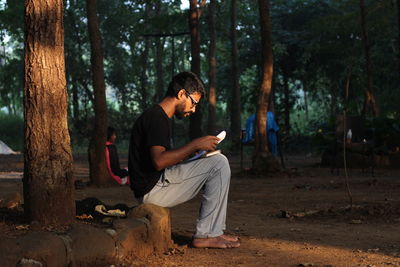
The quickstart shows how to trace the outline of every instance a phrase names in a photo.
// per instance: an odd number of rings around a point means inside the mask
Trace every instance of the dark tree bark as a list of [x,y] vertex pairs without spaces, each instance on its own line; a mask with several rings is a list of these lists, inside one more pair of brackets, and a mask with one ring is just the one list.
[[269,99],[271,94],[271,89],[273,74],[273,59],[271,33],[271,26],[269,12],[269,0],[258,0],[259,5],[260,17],[261,38],[263,66],[262,71],[262,80],[259,93],[256,116],[255,139],[255,148],[253,158],[253,170],[258,173],[265,173],[279,171],[279,164],[269,151],[268,147],[267,132],[266,133],[267,118],[266,114],[268,110]]
[[367,30],[366,23],[365,0],[360,0],[361,23],[362,37],[364,46],[365,56],[366,80],[367,78],[366,86],[364,86],[364,103],[362,112],[362,116],[365,116],[368,112],[370,110],[374,116],[379,115],[379,109],[377,104],[375,98],[373,91],[373,82],[372,65],[370,53],[371,44],[370,46]]
[[283,80],[284,92],[284,111],[285,133],[288,137],[290,133],[290,111],[291,107],[290,102],[289,78],[289,72],[288,59],[283,59],[281,66]]
[[398,68],[399,76],[397,77],[400,77],[400,0],[397,0],[396,4],[397,6],[397,14],[398,30],[398,64],[399,70]]
[[[79,127],[79,103],[78,90],[79,92],[78,83],[78,78],[77,78],[80,74],[78,66],[81,65],[81,67],[85,66],[79,63],[78,62],[76,55],[72,55],[73,51],[68,52],[66,50],[66,56],[67,64],[66,68],[67,80],[70,86],[72,94],[72,123],[76,132]],[[76,8],[76,3],[72,0],[68,9],[66,10],[65,15],[66,21],[69,21],[69,26],[72,32],[73,42],[78,44],[79,49],[80,47],[80,38],[78,29],[78,25],[76,25],[76,21],[74,9]]]
[[79,104],[78,91],[78,87],[76,81],[72,84],[72,94],[73,112],[73,123],[75,130],[78,128],[79,116]]
[[104,71],[103,64],[103,53],[102,42],[97,15],[97,0],[87,0],[86,2],[88,22],[88,26],[91,49],[91,64],[94,94],[94,107],[95,119],[93,135],[89,145],[89,157],[90,179],[91,183],[97,186],[104,186],[110,183],[111,180],[106,167],[105,156],[105,147],[107,131],[107,113],[105,89]]
[[[150,39],[145,37],[144,42],[144,46],[143,51],[141,55],[141,70],[140,74],[141,94],[141,107],[144,111],[147,107],[148,103],[147,82],[148,78],[146,73],[148,62],[149,49],[150,43]],[[147,30],[148,26],[148,21],[151,7],[148,0],[145,3],[144,20],[145,24],[145,33]]]
[[[200,67],[200,39],[199,24],[200,10],[197,6],[198,3],[197,0],[190,0],[189,19],[189,25],[191,40],[191,54],[192,58],[191,65],[191,71],[197,75],[200,79],[201,74]],[[199,137],[203,135],[202,126],[202,103],[197,106],[196,111],[193,115],[190,116],[189,136],[191,140],[192,139]]]
[[44,225],[49,224],[60,225],[74,222],[75,216],[74,188],[73,180],[72,157],[67,121],[67,93],[65,73],[64,46],[63,0],[25,0],[25,53],[24,94],[24,115],[25,119],[24,128],[25,139],[24,158],[24,176],[23,180],[24,194],[24,207],[25,213],[31,222],[36,221]]
[[209,58],[209,84],[208,107],[208,125],[207,130],[208,134],[215,134],[216,128],[216,73],[217,69],[216,50],[216,37],[215,18],[216,0],[210,0],[209,9],[209,29],[210,35]]
[[[163,98],[165,95],[164,90],[163,69],[163,46],[164,42],[161,37],[160,37],[156,39],[156,76],[156,90],[155,101],[153,102],[160,102]],[[157,0],[155,8],[156,16],[160,16],[161,12],[161,0]]]
[[241,129],[241,114],[240,91],[239,81],[238,60],[237,32],[236,30],[237,26],[237,0],[231,0],[231,26],[230,30],[231,48],[232,72],[232,91],[230,108],[231,130],[231,137],[233,141],[233,145],[238,148],[240,139]]

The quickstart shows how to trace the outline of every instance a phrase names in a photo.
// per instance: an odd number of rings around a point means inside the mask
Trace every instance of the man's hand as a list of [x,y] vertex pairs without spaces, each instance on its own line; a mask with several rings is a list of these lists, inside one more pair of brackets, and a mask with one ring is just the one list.
[[193,140],[186,145],[180,148],[166,151],[165,147],[161,146],[152,146],[150,149],[150,153],[155,169],[159,171],[176,164],[186,159],[191,155],[200,150],[210,151],[214,151],[216,147],[220,140],[217,136],[205,136]]
[[218,137],[214,136],[205,136],[193,140],[192,142],[195,146],[197,151],[198,150],[202,150],[211,151],[215,150],[217,145],[218,145],[220,139]]

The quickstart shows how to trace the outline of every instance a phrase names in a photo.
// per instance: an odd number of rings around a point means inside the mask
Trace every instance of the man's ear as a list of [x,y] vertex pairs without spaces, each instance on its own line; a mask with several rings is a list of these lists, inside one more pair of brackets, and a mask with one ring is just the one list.
[[186,90],[184,89],[180,89],[177,94],[177,98],[180,100],[185,94],[186,96]]

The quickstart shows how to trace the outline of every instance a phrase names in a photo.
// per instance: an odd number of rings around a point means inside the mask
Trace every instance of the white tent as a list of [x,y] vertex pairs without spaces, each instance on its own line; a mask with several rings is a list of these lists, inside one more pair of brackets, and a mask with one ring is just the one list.
[[19,154],[19,152],[16,152],[14,151],[10,148],[2,141],[0,139],[0,154]]

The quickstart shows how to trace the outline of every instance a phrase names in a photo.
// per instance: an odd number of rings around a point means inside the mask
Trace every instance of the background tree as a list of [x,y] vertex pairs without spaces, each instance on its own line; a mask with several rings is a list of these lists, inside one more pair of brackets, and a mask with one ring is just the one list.
[[105,90],[104,72],[103,65],[103,51],[101,37],[97,17],[97,0],[87,0],[86,4],[87,8],[88,26],[91,48],[91,62],[94,96],[94,112],[95,116],[94,123],[94,127],[88,153],[89,154],[90,180],[94,185],[101,186],[107,185],[111,181],[106,167],[105,158],[105,146],[107,134],[107,129],[108,123]]
[[[271,0],[270,12],[272,28],[274,67],[272,102],[284,139],[291,143],[286,148],[302,146],[306,142],[297,142],[298,138],[310,140],[320,128],[332,130],[334,118],[346,106],[349,114],[358,115],[362,114],[366,84],[365,52],[360,21],[360,0],[336,1],[325,1]],[[183,9],[179,0],[150,2],[150,11],[146,18],[145,1],[113,1],[97,0],[99,26],[103,36],[105,85],[107,89],[107,104],[108,116],[118,129],[121,152],[126,151],[126,144],[133,121],[143,110],[141,77],[146,77],[145,83],[147,104],[151,104],[155,95],[164,96],[160,81],[167,81],[178,72],[191,69],[191,38],[187,33],[188,9]],[[93,85],[90,76],[90,45],[87,29],[86,1],[68,0],[65,4],[65,52],[68,89],[71,97],[69,104],[70,131],[75,152],[87,147],[93,131],[94,105]],[[373,125],[378,120],[389,118],[397,120],[399,116],[398,105],[400,98],[398,91],[399,78],[398,69],[398,57],[389,55],[398,55],[398,1],[383,0],[379,1],[365,1],[365,17],[370,47],[370,59],[373,64],[373,91],[380,114],[376,119],[369,111],[365,119]],[[17,89],[23,85],[23,18],[17,15],[23,12],[23,1],[0,0],[0,113],[7,117],[12,115],[22,117],[22,91]],[[237,1],[237,37],[241,116],[246,117],[255,112],[262,75],[262,61],[261,54],[259,15],[256,1]],[[231,1],[216,1],[216,48],[218,91],[215,108],[216,128],[229,128],[231,124],[232,70],[230,33],[231,15]],[[199,39],[208,41],[199,43],[199,68],[202,73],[209,69],[208,63],[210,30],[205,19],[198,19]],[[188,126],[177,120],[176,140],[187,140]],[[149,44],[146,67],[141,64],[147,39]],[[8,127],[0,132],[0,138],[7,139],[11,135]],[[349,102],[345,103],[343,89],[349,83]],[[211,78],[203,74],[202,78],[206,84],[211,84]],[[22,119],[15,121],[16,129],[23,127]],[[204,116],[199,125],[207,122],[209,116]],[[22,138],[16,149],[22,149]],[[204,108],[204,115],[209,110]]]
[[216,128],[216,78],[217,70],[216,47],[216,39],[215,18],[216,0],[210,0],[209,7],[209,33],[210,37],[209,54],[209,59],[208,57],[209,65],[209,70],[208,74],[209,80],[208,108],[208,124],[207,130],[208,134],[215,134]]
[[[191,57],[192,55],[191,64],[191,71],[201,78],[200,57],[200,33],[199,22],[201,11],[198,5],[198,0],[190,0],[189,19],[189,25],[191,40]],[[193,139],[199,137],[203,135],[202,124],[202,103],[196,107],[196,111],[190,118],[189,138]],[[205,0],[201,0],[201,6],[203,7],[205,3]]]
[[[165,94],[164,92],[165,90],[164,85],[164,81],[163,54],[164,50],[163,48],[165,43],[164,41],[161,37],[156,39],[155,44],[156,42],[156,75],[157,79],[156,84],[157,84],[156,88],[156,93],[154,99],[156,100],[153,102],[160,102],[163,98]],[[156,17],[160,17],[161,13],[161,0],[157,0],[156,4],[155,5],[155,15]]]
[[231,67],[232,69],[231,74],[232,88],[230,108],[231,136],[235,147],[239,147],[239,142],[241,131],[241,114],[240,93],[239,78],[238,57],[237,34],[237,0],[231,0],[231,21],[230,30],[231,52]]
[[72,169],[72,157],[67,122],[67,95],[65,74],[64,47],[63,0],[25,0],[25,49],[24,102],[25,133],[24,168],[23,184],[24,188],[24,210],[30,221],[36,221],[42,224],[69,224],[75,219],[75,208]]
[[371,46],[369,41],[367,28],[366,23],[366,19],[365,2],[364,0],[360,0],[361,25],[363,45],[364,45],[365,57],[365,70],[366,84],[364,87],[364,103],[362,111],[362,115],[365,116],[365,115],[369,109],[372,111],[373,115],[378,115],[379,111],[375,98],[373,91],[373,82],[372,65],[370,52]]
[[266,129],[267,123],[267,116],[266,116],[268,109],[269,99],[271,95],[271,90],[273,70],[273,55],[272,50],[271,27],[269,12],[269,0],[259,0],[260,23],[261,33],[263,67],[262,72],[262,80],[260,88],[257,106],[255,132],[255,149],[253,157],[253,169],[257,172],[264,172],[266,173],[278,170],[279,165],[268,149],[268,142]]

